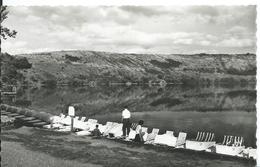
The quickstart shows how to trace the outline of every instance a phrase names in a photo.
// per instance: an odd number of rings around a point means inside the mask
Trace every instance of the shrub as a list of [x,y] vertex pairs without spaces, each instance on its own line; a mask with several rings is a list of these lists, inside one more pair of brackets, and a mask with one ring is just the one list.
[[15,113],[19,110],[17,108],[13,107],[8,107],[7,110],[7,112]]
[[22,57],[24,58],[18,58],[14,59],[13,65],[18,69],[30,69],[32,66],[33,65],[29,63],[27,59],[28,58]]
[[2,110],[6,110],[7,109],[7,105],[3,104],[1,104],[0,109]]
[[57,86],[57,81],[55,80],[47,80],[42,82],[43,86],[44,87],[53,88]]
[[23,109],[18,109],[17,113],[21,115],[24,115],[25,114],[25,110]]
[[50,123],[50,117],[53,115],[43,112],[35,112],[35,115],[34,116],[39,119],[44,121]]
[[173,68],[171,67],[175,68],[178,67],[183,63],[170,59],[166,59],[166,62],[163,62],[155,60],[151,60],[150,63],[160,68]]
[[65,59],[73,62],[76,62],[80,60],[80,58],[66,54],[65,55]]
[[31,105],[31,101],[29,100],[18,100],[14,103],[18,106],[20,106],[27,107]]
[[26,110],[24,115],[28,117],[29,117],[33,116],[33,112],[32,111],[27,109],[28,110]]

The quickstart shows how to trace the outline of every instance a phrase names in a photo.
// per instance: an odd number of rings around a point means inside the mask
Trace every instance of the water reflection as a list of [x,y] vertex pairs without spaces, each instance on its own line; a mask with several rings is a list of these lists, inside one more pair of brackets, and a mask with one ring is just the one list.
[[133,114],[133,120],[144,119],[146,126],[160,128],[162,131],[168,129],[176,132],[183,131],[188,132],[188,138],[195,138],[197,131],[208,131],[215,132],[217,137],[217,141],[221,143],[223,135],[233,135],[244,136],[247,146],[251,146],[255,147],[256,115],[256,110],[255,106],[256,100],[256,92],[254,86],[232,87],[216,87],[212,86],[202,87],[184,87],[180,85],[162,88],[156,87],[128,87],[124,86],[104,87],[90,87],[72,88],[66,87],[50,89],[43,88],[39,89],[22,89],[18,91],[18,95],[13,99],[3,99],[4,102],[9,104],[27,107],[41,111],[45,111],[55,114],[59,114],[63,110],[65,106],[72,103],[76,105],[76,111],[77,115],[94,117],[98,119],[103,123],[107,121],[120,121],[120,115],[123,106],[128,105]]

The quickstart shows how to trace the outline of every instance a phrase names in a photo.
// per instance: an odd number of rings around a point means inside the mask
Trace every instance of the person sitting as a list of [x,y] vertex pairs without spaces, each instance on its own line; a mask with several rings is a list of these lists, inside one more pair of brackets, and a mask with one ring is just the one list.
[[138,123],[138,124],[135,131],[136,131],[136,135],[133,141],[142,143],[143,141],[144,143],[143,137],[145,133],[146,132],[142,132],[142,126],[144,123],[143,119],[142,121],[141,119]]
[[96,125],[96,127],[92,132],[92,136],[96,138],[100,138],[101,137],[101,133],[98,127],[100,126],[98,125]]

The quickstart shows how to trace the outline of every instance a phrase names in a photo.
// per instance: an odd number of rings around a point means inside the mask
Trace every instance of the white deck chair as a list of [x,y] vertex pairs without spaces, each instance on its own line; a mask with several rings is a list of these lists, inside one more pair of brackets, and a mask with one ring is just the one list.
[[61,123],[67,125],[71,125],[71,117],[70,116],[66,116],[65,118],[61,120]]
[[177,137],[175,137],[172,135],[162,134],[164,135],[156,135],[154,142],[155,144],[166,145],[173,147],[177,146],[176,145],[177,139]]
[[83,131],[76,132],[76,135],[81,136],[87,136],[91,135],[91,132],[87,130],[83,130]]
[[142,132],[144,132],[145,133],[143,137],[144,143],[147,139],[148,133],[148,128],[146,127],[142,127]]
[[187,135],[187,133],[181,132],[180,131],[176,142],[176,147],[178,147],[185,144]]
[[226,145],[232,145],[233,141],[233,137],[235,136],[229,136],[229,140],[227,141]]
[[241,136],[242,137],[238,137],[237,142],[237,146],[242,146],[243,137]]
[[86,120],[86,117],[83,117],[79,120],[83,122]]
[[106,125],[106,127],[103,134],[105,136],[107,136],[110,130],[113,126],[113,122],[107,122]]
[[214,133],[209,133],[209,135],[207,139],[204,141],[210,141],[211,137],[213,134]]
[[195,140],[198,141],[200,134],[200,132],[197,132],[197,135]]
[[71,130],[71,127],[69,126],[63,126],[62,128],[55,130],[58,131],[63,132],[67,132]]
[[222,145],[225,145],[227,137],[225,134],[223,140]]
[[64,114],[61,114],[60,118],[63,119],[66,117]]
[[237,146],[242,146],[244,141],[243,137],[242,136],[239,142],[239,145]]
[[114,135],[114,137],[121,137],[123,133],[122,130],[123,124],[121,123],[116,123],[118,124],[114,124],[116,125],[108,132]]
[[152,144],[153,143],[156,136],[157,134],[158,136],[159,130],[158,128],[153,128],[152,132],[151,133],[147,135],[147,138],[145,144]]
[[153,128],[152,133],[154,134],[158,134],[159,133],[159,129],[157,128]]
[[202,137],[203,133],[202,131],[201,133],[200,131],[199,136],[197,140],[198,141],[200,141]]
[[109,124],[110,126],[107,126],[110,128],[106,128],[106,130],[105,130],[107,135],[110,135],[108,134],[113,133],[114,129],[120,124],[116,122],[112,122],[111,121],[111,126],[110,123]]
[[210,137],[208,141],[213,141],[214,137],[214,133],[212,133],[211,138]]
[[175,132],[171,131],[166,131],[166,133],[164,134],[168,135],[173,136],[173,133]]
[[235,136],[234,139],[233,146],[237,147],[239,142],[239,139],[241,139],[237,136]]
[[232,136],[227,136],[225,144],[226,146],[230,140],[230,137]]
[[205,136],[205,132],[203,132],[201,137],[199,141],[203,141],[203,140]]
[[131,125],[131,129],[134,130],[135,130],[138,125],[137,123],[132,123]]
[[99,127],[98,127],[101,133],[103,134],[105,130],[107,125],[99,124],[98,123]]
[[87,123],[88,122],[91,123],[95,123],[99,122],[95,119],[88,119]]
[[147,133],[148,129],[147,127],[142,127],[142,132],[143,132]]
[[134,139],[136,135],[136,131],[132,129],[130,129],[130,132],[128,138],[130,139]]
[[207,132],[204,140],[206,142],[208,139],[208,137],[210,134],[211,133]]
[[73,119],[78,120],[79,120],[79,116],[77,116]]

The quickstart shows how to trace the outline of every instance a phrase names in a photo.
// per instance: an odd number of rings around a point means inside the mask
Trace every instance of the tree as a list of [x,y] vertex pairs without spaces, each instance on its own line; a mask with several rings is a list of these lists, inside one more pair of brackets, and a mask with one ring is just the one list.
[[10,28],[4,27],[2,25],[3,21],[7,19],[9,17],[7,16],[9,12],[7,9],[7,6],[1,6],[1,39],[2,37],[5,41],[6,40],[8,36],[9,37],[15,38],[17,33],[17,31],[13,30],[8,29]]

